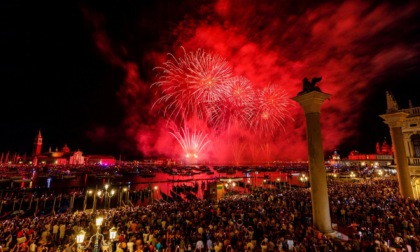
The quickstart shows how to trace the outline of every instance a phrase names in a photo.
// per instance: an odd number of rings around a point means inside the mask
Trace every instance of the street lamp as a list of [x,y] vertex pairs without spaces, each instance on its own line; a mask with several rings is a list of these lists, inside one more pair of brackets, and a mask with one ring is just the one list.
[[76,243],[80,245],[81,244],[85,241],[84,240],[86,232],[82,230],[76,235]]
[[111,247],[111,251],[114,251],[115,247],[114,248],[114,243],[117,233],[117,229],[114,227],[112,227],[109,231],[110,241],[112,246]]
[[101,198],[105,197],[105,207],[110,207],[110,203],[111,199],[115,194],[115,190],[113,189],[109,191],[108,192],[109,186],[109,184],[105,184],[104,187],[105,191],[99,190],[92,191],[94,190],[88,190],[85,196],[84,203],[84,210],[86,210],[87,202],[87,197],[89,196],[93,196],[93,204],[92,211],[95,212],[97,204],[97,198],[103,199]]
[[299,178],[301,182],[305,184],[306,187],[307,185],[308,177],[304,174],[302,174],[300,178]]
[[125,187],[120,191],[119,196],[119,206],[122,206],[123,202],[125,206],[124,199],[123,200],[124,196],[124,194],[127,201],[128,199],[128,191],[127,187]]
[[97,193],[92,190],[88,190],[87,193],[87,195],[92,196],[93,194],[93,201],[92,212],[95,212],[96,208],[96,204],[97,200],[96,197]]
[[255,171],[254,174],[255,174],[254,185],[255,189],[257,186],[257,176],[259,172],[257,171]]
[[[96,232],[95,234],[91,236],[87,245],[85,246],[82,245],[84,241],[86,232],[82,230],[76,235],[76,243],[78,244],[78,248],[81,250],[87,249],[92,243],[94,237],[95,239],[93,252],[99,252],[99,239],[101,239],[102,243],[102,245],[105,245],[104,240],[104,236],[99,231],[101,226],[103,222],[103,217],[99,216],[98,216],[95,221],[96,227]],[[114,239],[116,234],[116,230],[115,228],[111,228],[109,232],[110,234],[110,239],[112,234],[113,236],[114,234]]]
[[[156,184],[153,189],[154,189],[153,194],[153,203],[155,200],[155,195],[158,189],[158,187]],[[156,198],[157,200],[157,195]]]
[[117,230],[115,227],[113,227],[109,230],[110,238],[111,241],[115,239],[116,238]]
[[104,187],[105,190],[104,191],[100,190],[97,192],[98,197],[101,198],[105,197],[105,207],[109,207],[108,208],[110,207],[111,196],[112,198],[115,194],[115,190],[113,188],[110,192],[109,190],[108,192],[109,184],[105,184]]
[[98,228],[102,225],[103,221],[103,217],[102,216],[98,216],[96,219],[96,225]]

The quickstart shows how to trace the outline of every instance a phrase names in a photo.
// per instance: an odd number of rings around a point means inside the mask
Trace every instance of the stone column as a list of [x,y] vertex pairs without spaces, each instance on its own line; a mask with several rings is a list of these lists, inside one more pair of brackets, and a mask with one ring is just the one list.
[[402,125],[405,119],[409,114],[404,112],[395,112],[382,115],[379,116],[384,119],[386,124],[389,126],[391,135],[394,153],[397,169],[397,173],[399,185],[400,192],[403,197],[409,197],[413,200],[413,190],[411,185],[410,174],[408,166],[408,159],[406,153],[404,144],[404,140],[402,130]]
[[312,92],[300,94],[292,99],[299,103],[304,110],[306,119],[306,125],[309,166],[309,173],[311,189],[312,210],[313,222],[314,226],[321,232],[325,234],[333,233],[331,222],[327,186],[326,173],[324,155],[322,144],[322,140],[320,122],[320,109],[323,102],[331,96],[323,92],[313,91]]

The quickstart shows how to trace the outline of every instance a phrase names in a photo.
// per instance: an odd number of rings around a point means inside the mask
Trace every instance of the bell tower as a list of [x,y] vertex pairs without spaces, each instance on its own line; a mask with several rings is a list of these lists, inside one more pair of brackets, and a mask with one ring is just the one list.
[[36,156],[37,156],[41,154],[42,143],[42,139],[41,130],[39,130],[38,134],[35,138],[33,150],[33,154],[31,155]]

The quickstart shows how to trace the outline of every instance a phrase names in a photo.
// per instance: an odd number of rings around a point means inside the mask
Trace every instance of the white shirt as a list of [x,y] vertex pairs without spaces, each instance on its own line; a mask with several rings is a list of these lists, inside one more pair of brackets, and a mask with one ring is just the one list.
[[198,240],[200,241],[197,241],[196,245],[196,249],[203,249],[204,248],[204,244],[202,240]]
[[129,252],[133,252],[134,250],[134,242],[130,241],[128,242],[127,243],[127,248]]

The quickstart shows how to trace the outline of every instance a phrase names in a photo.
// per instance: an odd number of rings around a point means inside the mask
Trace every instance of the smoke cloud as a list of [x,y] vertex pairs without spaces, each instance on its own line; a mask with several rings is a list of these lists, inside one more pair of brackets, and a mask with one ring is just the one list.
[[[155,44],[142,49],[120,39],[117,44],[106,27],[107,15],[88,7],[83,8],[85,16],[93,28],[93,34],[97,48],[108,62],[123,70],[125,75],[117,95],[126,109],[126,117],[122,125],[127,138],[135,140],[137,151],[147,157],[166,157],[178,159],[182,157],[182,151],[175,139],[168,133],[167,122],[150,107],[156,99],[156,92],[150,87],[155,81],[153,68],[162,65],[167,59],[166,53],[179,54],[181,45],[188,51],[194,51],[199,48],[220,55],[228,61],[236,75],[248,78],[257,89],[274,83],[283,87],[290,98],[295,97],[302,88],[302,78],[322,76],[322,80],[318,85],[323,92],[331,94],[331,99],[324,102],[321,112],[323,147],[329,153],[344,143],[358,137],[357,127],[360,123],[360,111],[364,102],[376,89],[373,80],[402,64],[416,61],[419,57],[419,44],[406,38],[418,27],[410,21],[419,13],[419,4],[414,1],[396,5],[390,2],[360,1],[335,1],[315,3],[304,3],[300,6],[292,6],[285,1],[262,1],[220,0],[213,3],[204,4],[179,10],[177,23],[169,22],[165,30],[153,32],[161,34]],[[244,131],[233,134],[226,132],[219,134],[208,132],[211,141],[202,157],[203,161],[209,160],[222,162],[249,161],[262,162],[276,160],[307,160],[306,139],[306,126],[303,110],[296,104],[288,109],[293,120],[286,121],[284,132],[271,139],[262,141]],[[131,27],[130,33],[136,33],[135,25]],[[139,54],[134,54],[140,50],[144,50]]]

